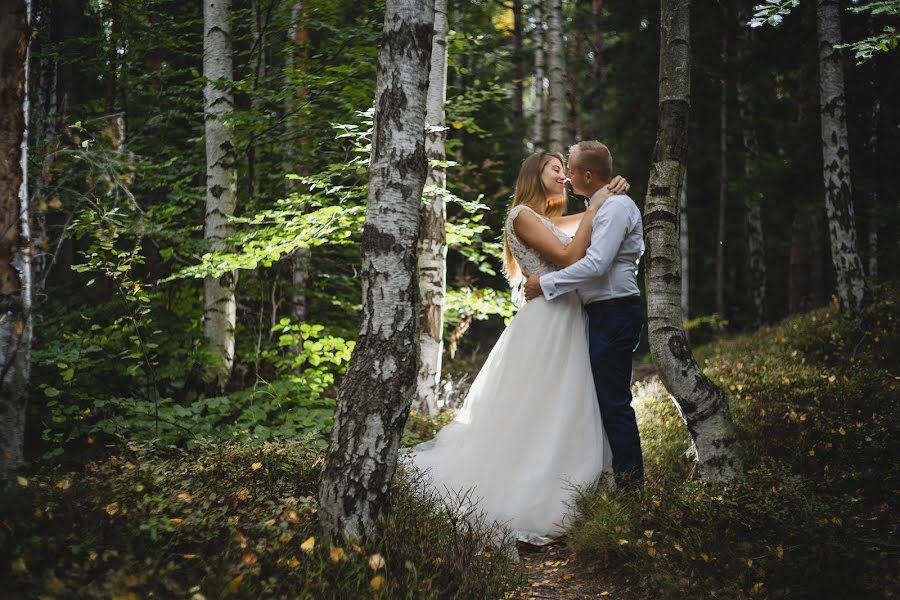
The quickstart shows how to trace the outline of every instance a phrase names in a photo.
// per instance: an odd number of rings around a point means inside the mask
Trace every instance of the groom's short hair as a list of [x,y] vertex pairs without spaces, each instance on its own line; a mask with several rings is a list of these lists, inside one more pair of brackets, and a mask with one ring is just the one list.
[[606,145],[596,140],[586,140],[575,144],[570,151],[578,149],[578,167],[583,171],[589,171],[601,181],[610,181],[612,178],[612,157]]

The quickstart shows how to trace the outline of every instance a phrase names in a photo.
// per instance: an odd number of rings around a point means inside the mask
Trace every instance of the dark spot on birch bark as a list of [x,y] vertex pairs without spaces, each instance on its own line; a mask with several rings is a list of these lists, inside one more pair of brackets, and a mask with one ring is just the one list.
[[378,253],[384,253],[394,250],[397,241],[393,235],[381,232],[374,225],[367,223],[364,227],[361,243],[362,247],[374,250]]
[[[217,184],[209,188],[210,192],[214,198],[219,199],[225,190],[225,188]],[[210,214],[214,211],[222,212],[217,208],[207,214]]]

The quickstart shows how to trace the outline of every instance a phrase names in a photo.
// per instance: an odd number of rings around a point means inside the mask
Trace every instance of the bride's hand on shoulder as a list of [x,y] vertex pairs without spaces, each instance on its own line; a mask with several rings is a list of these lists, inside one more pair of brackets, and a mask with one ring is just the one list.
[[605,186],[599,190],[591,204],[591,208],[599,208],[605,200],[612,196],[626,193],[630,189],[630,185],[626,179],[620,176],[616,176]]

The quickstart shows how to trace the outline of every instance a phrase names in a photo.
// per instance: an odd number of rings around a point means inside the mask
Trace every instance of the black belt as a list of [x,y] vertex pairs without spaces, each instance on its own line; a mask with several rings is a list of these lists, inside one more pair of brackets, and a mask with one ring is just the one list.
[[597,308],[602,308],[620,306],[626,306],[641,305],[641,297],[638,295],[632,296],[620,297],[596,301],[585,305],[585,309],[591,310]]

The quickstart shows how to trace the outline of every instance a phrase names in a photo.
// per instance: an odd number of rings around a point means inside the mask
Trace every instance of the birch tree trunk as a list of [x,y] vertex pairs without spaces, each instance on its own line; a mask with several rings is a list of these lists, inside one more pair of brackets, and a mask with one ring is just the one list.
[[[204,236],[210,243],[211,250],[218,251],[226,248],[225,239],[233,233],[226,219],[234,213],[236,188],[236,166],[233,133],[226,120],[233,107],[232,93],[226,86],[233,81],[230,18],[230,0],[204,0],[204,44],[203,67],[207,82],[204,88],[205,110],[205,139],[207,174],[207,195]],[[233,365],[236,312],[235,290],[238,272],[234,271],[217,278],[209,276],[205,278],[204,333],[212,361],[205,374],[206,383],[222,391],[228,383]]]
[[396,468],[400,438],[415,393],[417,362],[417,318],[418,290],[416,249],[427,164],[424,132],[434,20],[434,0],[387,0],[385,22],[378,62],[374,122],[366,219],[362,240],[362,280],[363,314],[355,349],[339,392],[330,443],[320,479],[318,515],[327,537],[348,539],[368,537],[389,506],[389,488]]
[[534,148],[542,148],[546,142],[545,133],[546,118],[544,101],[545,65],[545,58],[544,47],[545,43],[544,26],[544,15],[542,9],[542,0],[534,0],[535,29],[534,34],[534,61],[535,65],[534,84],[534,118],[532,136]]
[[523,112],[524,82],[526,75],[526,71],[524,62],[525,56],[523,50],[523,40],[524,34],[523,19],[522,0],[512,0],[513,22],[513,56],[515,77],[516,79],[513,91],[513,119],[517,128],[523,123]]
[[548,149],[552,152],[563,152],[565,143],[566,117],[566,79],[563,28],[563,0],[547,0],[547,62],[549,86],[547,113],[549,117],[548,128]]
[[[751,323],[756,329],[767,321],[766,300],[766,269],[764,243],[764,234],[761,208],[763,197],[755,188],[758,177],[759,145],[755,120],[755,109],[752,96],[752,91],[745,75],[738,74],[737,91],[742,134],[745,186],[748,190],[745,194],[745,211],[744,230],[747,253],[747,289],[751,302]],[[740,58],[746,58],[755,38],[747,24],[750,5],[743,5],[739,14],[738,26],[741,33],[741,47],[739,53]],[[744,69],[750,66],[748,60],[742,60],[740,64]]]
[[603,61],[603,51],[604,47],[603,28],[601,24],[603,5],[603,0],[592,0],[592,39],[593,61],[593,92],[591,96],[591,126],[585,130],[590,131],[594,139],[602,139],[602,125],[603,115],[602,92],[604,68]]
[[[438,403],[441,375],[444,301],[446,289],[446,209],[444,195],[446,187],[446,172],[443,166],[430,164],[426,184],[429,189],[422,211],[420,236],[418,245],[419,311],[419,354],[417,388],[414,409],[421,414],[436,415],[440,409]],[[435,0],[434,25],[429,83],[426,105],[426,124],[433,129],[427,132],[425,146],[429,161],[444,161],[446,136],[444,110],[446,95],[446,79],[448,43],[447,0]]]
[[32,249],[29,219],[29,202],[27,176],[28,54],[31,31],[29,24],[30,2],[19,0],[0,0],[0,312],[0,452],[0,493],[10,492],[18,470],[24,463],[24,438],[29,379],[32,324]]
[[690,46],[689,3],[682,0],[661,0],[661,33],[659,91],[659,111],[656,146],[653,155],[644,214],[644,227],[647,250],[646,279],[649,341],[653,358],[665,386],[672,395],[689,431],[698,459],[698,473],[704,480],[727,481],[741,475],[741,465],[736,451],[737,442],[724,392],[705,376],[693,356],[684,331],[680,292],[678,224],[678,198],[684,175],[690,102]]
[[825,202],[832,258],[836,275],[838,296],[843,310],[851,314],[856,312],[870,300],[870,292],[865,282],[862,262],[858,251],[855,218],[852,196],[849,145],[847,131],[845,90],[843,68],[840,55],[834,46],[842,42],[839,0],[817,0],[817,24],[819,55],[820,121],[823,156],[823,176],[825,191]]

